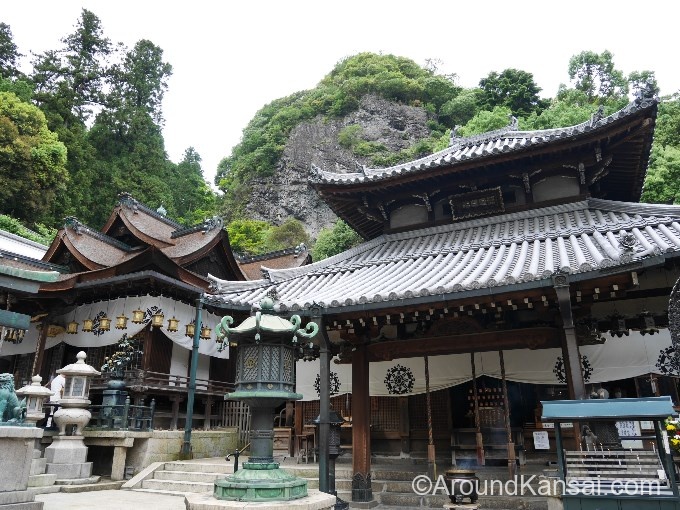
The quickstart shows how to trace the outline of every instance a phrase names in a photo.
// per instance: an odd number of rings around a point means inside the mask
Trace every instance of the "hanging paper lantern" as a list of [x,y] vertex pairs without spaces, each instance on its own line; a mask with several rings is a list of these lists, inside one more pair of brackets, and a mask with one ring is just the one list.
[[179,320],[175,317],[173,316],[172,318],[168,320],[168,322],[167,331],[172,332],[177,332],[178,330]]

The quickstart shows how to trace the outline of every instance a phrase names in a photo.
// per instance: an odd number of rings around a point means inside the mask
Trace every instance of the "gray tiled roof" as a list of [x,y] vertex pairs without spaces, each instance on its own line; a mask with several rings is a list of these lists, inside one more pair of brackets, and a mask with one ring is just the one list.
[[622,109],[608,116],[599,119],[595,117],[578,125],[562,128],[528,131],[517,131],[507,128],[465,138],[453,139],[454,143],[445,149],[417,160],[384,168],[371,168],[363,167],[361,172],[345,173],[329,172],[312,165],[310,180],[317,183],[332,184],[355,184],[381,181],[407,174],[417,173],[443,166],[447,166],[500,154],[506,154],[553,142],[562,139],[569,139],[604,128],[609,124],[642,110],[654,107],[657,100],[652,98],[632,102]]
[[340,307],[428,296],[535,281],[547,278],[557,271],[565,271],[573,274],[622,265],[659,254],[680,252],[680,206],[654,205],[590,199],[583,201],[468,221],[402,233],[384,235],[328,259],[302,267],[268,271],[269,279],[241,282],[232,282],[211,278],[215,294],[209,299],[227,306],[248,306],[258,302],[274,286],[283,309],[294,310],[307,308],[314,302],[327,307]]

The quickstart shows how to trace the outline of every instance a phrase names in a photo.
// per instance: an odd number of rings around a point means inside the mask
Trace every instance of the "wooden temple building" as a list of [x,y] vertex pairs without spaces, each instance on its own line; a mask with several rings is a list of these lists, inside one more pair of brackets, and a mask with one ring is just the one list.
[[[24,293],[12,290],[6,296],[12,310],[30,316],[31,323],[27,330],[5,329],[0,354],[0,371],[14,373],[17,387],[24,385],[36,373],[47,383],[58,369],[73,361],[78,350],[87,351],[87,362],[98,369],[114,351],[123,335],[132,340],[137,354],[124,369],[128,388],[137,401],[156,399],[157,427],[176,428],[185,406],[193,334],[188,334],[187,326],[193,326],[196,299],[209,288],[208,273],[232,280],[245,280],[244,275],[232,253],[227,234],[219,218],[210,219],[199,225],[185,227],[134,199],[130,194],[122,194],[102,230],[91,229],[74,218],[67,218],[41,260],[8,251],[12,246],[3,244],[2,261],[17,272],[57,274],[56,279],[42,281],[34,293]],[[224,394],[233,386],[233,370],[227,351],[218,352],[210,338],[215,335],[207,329],[199,348],[196,416],[209,428],[212,404],[221,402]],[[205,312],[202,324],[211,330],[221,317]],[[92,386],[95,404],[97,391],[105,388],[108,374],[103,374]]]
[[[329,172],[312,165],[312,183],[334,212],[367,239],[363,244],[325,260],[300,267],[267,271],[260,281],[229,281],[215,276],[210,303],[226,312],[247,314],[267,294],[276,296],[278,311],[318,320],[337,362],[330,365],[331,405],[346,420],[347,440],[352,442],[353,501],[372,501],[371,454],[427,455],[431,462],[442,453],[455,462],[489,463],[497,457],[512,465],[547,452],[532,443],[532,432],[542,430],[540,401],[561,398],[583,399],[592,394],[630,397],[669,394],[677,404],[677,362],[668,331],[668,298],[680,272],[680,206],[639,204],[653,138],[658,100],[641,96],[621,110],[568,128],[518,132],[515,122],[503,129],[466,138],[452,136],[449,148],[418,160],[382,169],[362,167],[352,173]],[[317,362],[297,362],[297,390],[305,398],[296,404],[296,435],[300,435],[319,411],[320,377],[325,368]],[[549,450],[556,449],[551,434]]]

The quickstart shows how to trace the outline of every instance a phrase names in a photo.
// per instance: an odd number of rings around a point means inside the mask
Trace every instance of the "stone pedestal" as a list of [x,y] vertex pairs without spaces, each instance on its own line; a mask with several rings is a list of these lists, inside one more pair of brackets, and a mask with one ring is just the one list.
[[84,443],[82,436],[56,436],[50,446],[45,449],[46,469],[47,474],[52,474],[57,476],[56,484],[79,484],[92,483],[98,481],[99,477],[92,477],[92,462],[87,462],[87,448]]
[[2,461],[2,469],[0,469],[0,510],[19,508],[29,510],[43,510],[43,502],[34,502],[34,495],[27,491],[29,476],[31,471],[35,440],[42,437],[43,430],[33,427],[9,426],[0,426],[0,453]]
[[330,509],[336,504],[336,497],[326,493],[310,490],[308,496],[301,498],[288,501],[271,501],[254,503],[250,502],[224,500],[216,499],[213,495],[201,493],[187,494],[185,497],[186,510],[243,510],[248,507],[252,507],[258,510],[323,510]]

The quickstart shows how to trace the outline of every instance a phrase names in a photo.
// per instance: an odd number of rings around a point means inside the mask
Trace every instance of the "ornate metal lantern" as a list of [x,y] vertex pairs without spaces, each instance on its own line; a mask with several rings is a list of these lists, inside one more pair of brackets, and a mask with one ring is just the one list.
[[659,330],[656,326],[654,318],[648,311],[643,311],[640,317],[642,324],[640,331],[642,335],[648,334],[652,335],[659,332]]
[[237,473],[224,479],[215,481],[214,496],[218,499],[245,501],[280,501],[296,499],[307,496],[307,483],[279,469],[279,464],[273,461],[273,431],[274,409],[283,402],[303,398],[295,392],[294,365],[298,340],[298,335],[307,338],[313,337],[318,331],[318,326],[311,322],[302,330],[300,316],[294,315],[289,320],[275,315],[273,299],[267,297],[261,301],[259,310],[237,327],[231,328],[232,318],[226,315],[216,327],[217,338],[222,348],[227,344],[238,342],[236,365],[236,391],[227,395],[227,399],[247,402],[252,412],[251,453],[249,459]]
[[94,325],[94,321],[91,319],[84,319],[83,322],[82,331],[85,332],[92,332],[93,330]]
[[144,318],[145,314],[144,310],[139,309],[132,311],[132,323],[136,324],[140,324],[144,322]]
[[200,332],[200,339],[205,340],[209,340],[211,337],[212,329],[206,326],[202,326]]
[[99,330],[102,331],[110,331],[111,321],[105,314],[104,316],[99,319]]
[[75,321],[72,321],[67,324],[66,329],[66,333],[69,334],[77,334],[78,330],[79,323]]
[[195,325],[193,322],[189,323],[185,326],[185,336],[192,338],[193,338],[195,331]]
[[163,326],[164,319],[164,315],[160,309],[153,314],[152,313],[151,319],[151,323],[154,328],[159,328]]
[[172,332],[177,332],[178,330],[179,320],[173,315],[172,319],[168,319],[167,331]]
[[124,313],[116,317],[116,321],[115,328],[123,330],[127,329],[127,325],[128,317],[124,315]]
[[611,326],[610,333],[612,337],[616,336],[616,337],[620,338],[625,335],[625,336],[629,336],[629,330],[627,329],[625,319],[618,315],[616,315],[611,318]]

